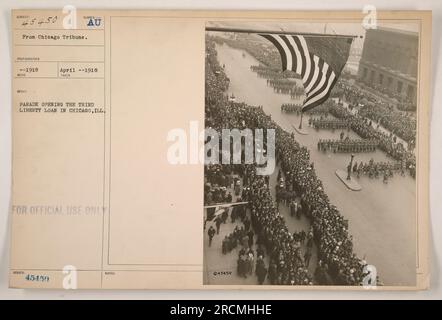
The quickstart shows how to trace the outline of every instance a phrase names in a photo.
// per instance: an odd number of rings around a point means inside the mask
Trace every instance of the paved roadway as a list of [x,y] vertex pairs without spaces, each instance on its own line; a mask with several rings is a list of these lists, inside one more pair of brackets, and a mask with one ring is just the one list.
[[[323,130],[317,131],[307,126],[308,117],[304,117],[304,125],[310,133],[306,136],[295,134],[298,141],[309,148],[311,152],[311,158],[315,164],[315,168],[333,204],[337,206],[342,213],[349,221],[349,229],[354,239],[355,252],[361,257],[366,259],[368,263],[375,265],[382,281],[387,285],[413,285],[415,281],[416,257],[416,199],[415,180],[409,176],[403,177],[397,175],[386,184],[379,180],[371,180],[366,177],[361,177],[359,181],[364,190],[357,192],[349,191],[346,187],[335,175],[335,169],[346,169],[350,156],[349,154],[325,154],[317,150],[317,141],[321,138],[338,138],[340,130],[334,132]],[[274,120],[282,127],[288,131],[293,132],[292,124],[298,125],[299,119],[296,115],[280,113],[280,104],[293,102],[288,95],[274,93],[272,88],[266,85],[266,80],[258,77],[250,70],[250,66],[259,64],[253,57],[246,53],[243,58],[243,51],[224,46],[217,46],[218,55],[221,65],[225,63],[225,70],[230,80],[229,94],[233,92],[238,101],[242,101],[252,105],[262,105],[266,113],[271,115]],[[383,152],[377,151],[373,153],[355,154],[355,161],[369,161],[371,157],[376,161],[385,161],[389,160]],[[350,137],[358,137],[355,133],[349,132]]]

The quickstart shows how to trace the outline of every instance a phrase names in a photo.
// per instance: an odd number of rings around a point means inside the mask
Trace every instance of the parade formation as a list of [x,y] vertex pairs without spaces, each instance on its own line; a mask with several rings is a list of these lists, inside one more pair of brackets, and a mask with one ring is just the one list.
[[329,151],[335,153],[346,153],[373,152],[376,150],[377,144],[377,140],[357,139],[351,139],[347,138],[338,140],[330,140],[332,139],[324,140],[318,140],[318,149],[325,152]]
[[[377,96],[363,83],[357,84],[348,76],[338,79],[328,99],[312,109],[304,111],[306,94],[299,75],[288,70],[281,71],[279,55],[272,48],[255,42],[208,36],[206,40],[206,88],[205,111],[206,128],[220,131],[224,129],[272,129],[276,131],[276,174],[269,176],[256,175],[257,164],[205,164],[205,238],[210,246],[206,259],[208,271],[216,267],[211,261],[234,261],[233,276],[221,283],[232,284],[311,285],[351,285],[382,284],[382,274],[371,275],[364,255],[359,256],[355,253],[353,237],[349,231],[351,223],[330,200],[325,187],[316,171],[316,167],[310,152],[315,149],[321,154],[334,157],[340,154],[351,154],[351,162],[342,163],[342,168],[347,168],[349,179],[360,181],[364,179],[388,186],[391,180],[407,176],[416,177],[415,141],[416,131],[415,114],[402,110],[407,101],[383,94]],[[225,65],[219,63],[217,47],[227,45],[243,52],[240,59],[245,59],[245,51],[260,63],[250,65],[249,69],[278,95],[284,95],[297,102],[283,102],[279,106],[282,115],[301,117],[305,115],[304,126],[316,132],[325,132],[309,149],[297,141],[296,132],[284,129],[266,113],[261,105],[255,106],[229,98],[230,81],[225,72]],[[217,283],[207,272],[206,283]],[[378,160],[377,152],[382,152],[388,159]],[[359,158],[353,161],[354,154],[366,154],[366,158]],[[231,207],[216,207],[231,202]],[[398,103],[392,105],[393,97]]]
[[[285,103],[281,105],[281,112],[287,113],[290,114],[295,113],[296,115],[300,115],[302,108],[302,104],[298,103]],[[304,112],[309,115],[326,116],[329,114],[329,109],[328,105],[323,104],[323,105],[318,106],[313,109],[306,111]]]
[[310,118],[309,121],[309,125],[310,125],[317,129],[329,129],[333,130],[338,129],[349,129],[349,124],[348,122],[344,120],[334,119],[329,119],[321,117],[322,118]]
[[[235,201],[248,201],[247,209],[237,218],[237,208],[230,213],[230,221],[238,219],[243,222],[241,227],[225,237],[219,250],[224,254],[228,254],[233,248],[240,246],[236,273],[242,277],[252,276],[251,270],[255,270],[258,283],[262,283],[266,272],[270,284],[283,285],[338,284],[360,285],[367,274],[364,270],[366,262],[354,254],[352,240],[348,232],[348,223],[330,202],[320,180],[317,176],[309,157],[309,151],[294,140],[293,135],[285,131],[274,122],[258,107],[249,106],[243,103],[227,102],[225,91],[229,83],[218,62],[214,42],[207,41],[206,76],[206,126],[218,130],[225,128],[274,128],[276,132],[276,145],[277,161],[284,175],[284,184],[279,186],[279,192],[290,192],[291,196],[284,199],[284,205],[290,205],[292,212],[297,211],[309,219],[312,228],[305,245],[299,241],[299,235],[289,232],[283,216],[279,214],[278,203],[271,193],[268,176],[257,176],[254,165],[222,165],[217,174],[210,173],[205,175],[206,186],[223,184],[219,181],[230,181],[219,176],[236,175],[242,180],[241,197]],[[313,244],[316,248],[318,262],[314,273],[309,273],[307,266],[310,261]],[[229,217],[221,214],[215,223],[223,229],[224,222],[228,224]],[[214,237],[213,231],[205,229],[209,237]],[[211,167],[206,165],[206,172],[211,171]],[[295,205],[300,204],[298,209],[294,209]],[[218,74],[213,71],[222,70]]]

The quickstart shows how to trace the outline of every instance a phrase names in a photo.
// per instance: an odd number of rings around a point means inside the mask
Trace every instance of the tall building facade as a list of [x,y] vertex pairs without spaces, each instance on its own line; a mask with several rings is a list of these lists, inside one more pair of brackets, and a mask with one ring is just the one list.
[[418,33],[387,28],[367,29],[361,59],[359,64],[358,75],[359,80],[372,87],[379,88],[393,96],[405,98],[415,103],[416,99],[418,58]]

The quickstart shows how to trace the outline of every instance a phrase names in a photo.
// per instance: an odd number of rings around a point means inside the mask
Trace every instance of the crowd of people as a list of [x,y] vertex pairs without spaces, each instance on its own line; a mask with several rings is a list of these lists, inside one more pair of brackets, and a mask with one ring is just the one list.
[[373,105],[371,106],[364,106],[359,109],[360,115],[370,119],[380,124],[394,134],[400,137],[404,140],[411,144],[414,144],[416,133],[416,120],[410,116],[405,113],[397,111],[392,107],[382,107],[378,105]]
[[399,94],[390,90],[384,85],[379,84],[370,82],[368,81],[359,80],[361,85],[365,88],[368,88],[374,90],[377,94],[381,94],[391,99],[402,100],[402,96]]
[[213,185],[209,183],[207,183],[205,189],[205,194],[204,201],[205,205],[211,205],[219,203],[231,202],[232,200],[232,196],[231,192],[228,191],[226,187],[223,186],[221,187],[215,184]]
[[[396,108],[390,103],[350,84],[345,79],[340,79],[335,86],[332,93],[332,97],[341,97],[345,96],[345,100],[354,105],[358,105],[362,103],[366,110],[371,110],[364,115],[375,121],[379,122],[386,128],[409,143],[414,144],[416,133],[416,121],[415,114],[408,112],[416,110],[416,103],[399,95],[386,90],[383,86],[377,85],[370,86],[378,93],[388,94],[390,98],[394,98],[397,101]],[[264,64],[259,66],[252,66],[251,69],[259,74],[259,76],[275,80],[286,80],[287,77],[298,77],[294,74],[280,71],[279,58],[277,59],[278,63],[272,63],[270,58],[262,58],[270,55],[264,51],[274,52],[269,48],[265,49],[261,48],[257,51],[250,51],[246,49],[248,48],[244,43],[245,48],[240,48],[247,51]],[[291,95],[293,99],[296,99],[304,93],[303,88],[297,87],[293,93],[289,93],[290,89],[283,86],[284,81],[282,81],[281,86],[275,89]],[[236,42],[232,40],[231,46],[238,47]]]
[[362,117],[363,116],[379,123],[391,132],[401,138],[408,143],[412,145],[415,143],[416,131],[416,120],[415,115],[398,110],[391,104],[381,99],[369,94],[353,85],[349,84],[344,80],[339,80],[333,89],[332,96],[335,97],[344,98],[350,105],[361,106],[359,111]]
[[334,98],[345,99],[351,105],[358,105],[363,102],[369,102],[372,97],[367,95],[361,90],[357,88],[343,79],[339,79],[333,88],[331,93],[331,97]]
[[400,143],[395,142],[394,136],[392,133],[388,134],[374,128],[370,119],[367,119],[359,114],[352,113],[347,109],[340,106],[335,101],[330,99],[327,103],[329,106],[329,112],[335,117],[341,119],[345,119],[349,121],[352,130],[358,134],[362,139],[377,140],[379,148],[392,158],[400,162],[403,162],[411,176],[415,178],[416,168],[416,159],[414,154],[412,151],[408,150]]
[[[327,102],[307,112],[310,114],[317,114],[325,117],[329,113],[337,118],[348,122],[350,128],[358,134],[362,139],[378,140],[378,147],[388,155],[397,161],[405,163],[406,171],[408,171],[413,178],[416,174],[416,158],[412,150],[415,144],[416,128],[416,119],[404,112],[397,111],[386,103],[370,95],[350,84],[345,80],[339,80],[332,92],[332,97],[344,99],[349,103],[351,108],[358,106],[363,102],[364,104],[358,108],[358,114],[353,113],[339,105],[332,99],[327,100]],[[295,113],[299,115],[302,107],[295,104],[283,104],[280,111],[291,113]],[[390,131],[390,133],[383,132],[374,128],[372,124],[373,120]],[[408,149],[396,141],[396,135],[408,142]]]
[[319,265],[326,270],[336,284],[356,285],[360,283],[365,275],[364,271],[365,261],[361,260],[354,254],[352,239],[348,232],[348,223],[339,212],[336,207],[331,204],[322,184],[322,182],[317,176],[312,163],[310,161],[310,157],[308,149],[299,145],[290,134],[282,130],[277,130],[276,142],[277,148],[277,159],[285,175],[287,185],[292,185],[296,193],[300,196],[304,214],[310,219],[313,229],[314,240],[317,246]]
[[206,105],[210,105],[219,100],[223,98],[225,90],[228,88],[230,81],[226,75],[223,71],[217,60],[215,45],[216,44],[212,41],[207,38],[206,43],[207,53],[205,61],[205,101]]
[[370,152],[374,152],[378,144],[377,140],[359,139],[352,139],[348,138],[342,139],[320,139],[317,144],[318,150],[326,152],[331,151],[334,153],[353,153]]
[[364,88],[369,88],[373,90],[378,94],[380,93],[387,97],[396,101],[396,106],[399,110],[403,111],[414,112],[416,111],[416,103],[415,99],[413,100],[408,97],[404,96],[403,95],[392,90],[384,85],[379,84],[375,84],[367,81],[363,81],[362,84]]
[[301,249],[300,244],[294,239],[287,226],[284,218],[279,212],[271,193],[265,177],[257,175],[255,166],[249,164],[246,168],[245,176],[248,183],[248,187],[243,194],[244,200],[249,201],[253,228],[256,232],[258,236],[257,240],[259,245],[264,247],[269,256],[269,260],[268,275],[270,283],[276,285],[308,285],[313,284],[313,280],[307,269]]
[[231,170],[229,166],[223,166],[219,164],[213,164],[205,166],[205,179],[206,181],[204,191],[204,205],[212,205],[218,203],[231,202],[233,198],[232,194],[228,188],[233,184],[233,179],[231,174]]
[[[299,243],[289,231],[284,218],[280,213],[270,191],[268,177],[256,175],[256,164],[242,165],[241,175],[244,187],[241,196],[243,200],[248,202],[251,218],[251,225],[257,237],[257,245],[265,248],[269,261],[267,276],[271,284],[299,285],[320,284],[351,285],[360,285],[367,274],[364,270],[366,262],[356,256],[353,250],[353,241],[348,232],[348,223],[335,206],[331,204],[320,179],[317,176],[310,159],[309,151],[294,140],[293,135],[285,131],[263,112],[262,108],[249,106],[243,103],[229,102],[224,94],[222,83],[214,83],[216,90],[206,91],[206,126],[218,130],[225,128],[270,128],[276,130],[276,153],[277,161],[284,175],[287,186],[291,186],[300,200],[303,212],[311,222],[311,243],[317,246],[318,266],[313,276],[309,274],[306,261],[310,259],[308,255],[303,254]],[[216,56],[209,45],[207,73],[220,69],[216,60],[209,57]],[[243,260],[248,249],[244,248],[243,255]]]
[[[225,254],[229,253],[239,245],[251,247],[251,246],[249,242],[249,237],[248,233],[245,228],[246,227],[242,227],[236,226],[233,232],[232,232],[225,236],[225,237],[222,242],[222,253]],[[250,231],[253,233],[252,229]],[[252,238],[250,239],[253,239],[253,235]]]
[[407,112],[414,113],[417,111],[417,107],[416,103],[414,103],[408,100],[406,100],[402,102],[397,104],[397,109],[401,111]]

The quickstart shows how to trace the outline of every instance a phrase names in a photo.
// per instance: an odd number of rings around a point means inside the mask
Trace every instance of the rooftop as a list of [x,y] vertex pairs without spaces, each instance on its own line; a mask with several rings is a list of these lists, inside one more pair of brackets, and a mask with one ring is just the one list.
[[393,33],[405,35],[413,37],[418,37],[418,32],[407,30],[399,29],[388,27],[377,27],[377,29],[370,29],[366,31],[370,32],[375,31],[373,32],[379,31]]

